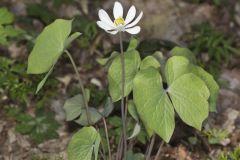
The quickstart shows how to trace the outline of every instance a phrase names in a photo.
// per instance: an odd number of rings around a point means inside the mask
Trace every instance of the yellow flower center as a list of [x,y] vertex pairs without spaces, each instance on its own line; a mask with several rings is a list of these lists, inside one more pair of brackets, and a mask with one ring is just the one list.
[[120,18],[115,19],[114,24],[117,26],[126,24],[125,23],[125,22],[123,18],[122,17],[118,17]]

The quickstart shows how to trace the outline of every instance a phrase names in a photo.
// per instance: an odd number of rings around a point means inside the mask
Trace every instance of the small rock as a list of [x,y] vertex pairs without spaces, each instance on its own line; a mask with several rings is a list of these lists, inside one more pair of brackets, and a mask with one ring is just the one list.
[[6,122],[1,120],[0,121],[0,133],[3,131],[4,127],[6,124]]
[[240,3],[237,3],[235,6],[235,13],[234,17],[237,24],[240,25]]
[[60,100],[56,100],[52,101],[51,105],[51,109],[56,113],[55,116],[55,120],[60,123],[66,122],[65,121],[65,111],[63,109],[63,104],[64,104],[63,100],[59,99]]
[[103,88],[103,86],[100,80],[96,79],[97,78],[92,78],[90,82],[91,83],[95,85],[101,89]]
[[14,132],[14,131],[13,127],[12,129],[9,129],[8,132],[8,139],[10,144],[14,143],[16,140],[16,136]]
[[229,132],[227,133],[232,133],[236,127],[235,126],[235,121],[239,115],[239,111],[229,108],[226,110],[226,114],[225,112],[226,116],[225,117],[227,118],[225,122],[222,126],[224,128]]
[[65,88],[66,86],[67,88],[70,83],[73,77],[71,77],[73,76],[69,74],[67,75],[66,75],[62,77],[57,77],[57,78],[60,82],[64,84]]

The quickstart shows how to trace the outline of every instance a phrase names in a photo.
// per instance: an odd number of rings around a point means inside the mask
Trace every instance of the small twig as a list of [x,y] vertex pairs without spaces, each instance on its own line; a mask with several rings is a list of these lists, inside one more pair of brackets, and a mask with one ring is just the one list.
[[106,121],[104,117],[102,118],[103,120],[104,126],[106,137],[107,142],[108,152],[109,160],[113,159],[112,158],[110,145],[108,131]]
[[89,126],[91,123],[91,118],[89,113],[88,104],[85,91],[84,88],[81,78],[81,77],[77,68],[76,64],[73,59],[73,58],[70,53],[66,50],[65,51],[65,52],[68,56],[73,66],[75,72],[77,76],[81,90],[83,95],[83,99],[86,111],[87,118],[88,124]]
[[155,142],[155,137],[157,136],[153,135],[151,139],[151,140],[148,151],[146,156],[146,160],[150,160],[151,153]]
[[160,144],[159,148],[155,157],[154,160],[158,160],[160,156],[161,151],[164,144],[164,142],[163,140]]

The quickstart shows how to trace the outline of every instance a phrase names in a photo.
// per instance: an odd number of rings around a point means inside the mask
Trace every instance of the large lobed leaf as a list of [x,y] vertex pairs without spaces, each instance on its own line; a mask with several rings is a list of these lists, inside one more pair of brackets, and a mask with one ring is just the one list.
[[209,111],[209,106],[208,99],[214,107],[218,91],[218,86],[212,77],[212,76],[202,69],[190,63],[188,59],[182,56],[172,56],[167,62],[165,68],[165,75],[168,88],[164,90],[162,79],[158,69],[150,65],[138,72],[134,80],[133,95],[137,110],[138,113],[148,133],[152,133],[153,131],[163,138],[167,142],[170,140],[175,126],[174,115],[174,109],[185,123],[197,129],[201,130],[203,121],[207,118]]
[[202,80],[203,80],[205,84],[208,88],[210,92],[209,103],[209,111],[213,112],[216,111],[216,103],[218,96],[219,91],[219,87],[217,83],[214,79],[212,75],[211,75],[203,69],[202,68],[192,64],[190,62],[186,57],[180,56],[174,56],[168,59],[165,69],[165,74],[167,81],[169,85],[175,80],[181,76],[187,73],[192,73],[197,76]]

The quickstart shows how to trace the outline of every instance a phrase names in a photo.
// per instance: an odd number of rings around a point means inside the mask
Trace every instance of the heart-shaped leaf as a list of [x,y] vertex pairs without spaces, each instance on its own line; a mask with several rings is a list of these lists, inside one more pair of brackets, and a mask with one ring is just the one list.
[[191,68],[191,72],[193,73],[203,80],[207,86],[210,92],[209,103],[209,111],[212,112],[216,112],[216,104],[219,92],[219,86],[215,80],[214,79],[212,75],[211,75],[203,69],[200,67],[192,65]]
[[128,107],[127,108],[129,113],[135,121],[139,122],[139,116],[137,112],[136,107],[133,101],[134,100],[129,100],[128,103]]
[[132,37],[130,41],[129,45],[127,49],[127,51],[134,50],[137,48],[138,44],[138,40]]
[[165,69],[165,74],[166,80],[169,86],[174,80],[175,80],[184,74],[189,72],[189,60],[182,56],[174,56],[170,58],[169,58],[166,64]]
[[177,47],[175,47],[170,51],[172,56],[181,56],[185,57],[191,61],[191,62],[195,64],[196,63],[196,59],[193,52],[192,52],[187,48]]
[[145,126],[146,129],[149,133],[152,130],[158,134],[160,136],[167,142],[169,141],[172,135],[175,125],[174,116],[174,112],[170,99],[169,99],[167,94],[164,90],[162,84],[162,80],[160,75],[158,71],[151,67],[144,70],[139,71],[137,75],[134,80],[134,85],[133,92],[134,102],[135,102],[138,113]]
[[106,101],[104,105],[104,109],[101,114],[105,117],[108,117],[112,112],[114,108],[114,105],[110,97],[107,97]]
[[[121,87],[122,81],[121,74],[122,76],[121,65],[121,59],[120,55],[119,55],[115,57],[110,67],[108,72],[109,90],[113,102],[115,102],[121,99]],[[124,53],[126,55],[124,56],[125,62],[125,91],[124,96],[126,96],[132,91],[133,85],[133,80],[137,72],[140,65],[141,60],[139,54],[136,50],[131,50]]]
[[192,64],[188,61],[186,57],[180,56],[172,56],[167,62],[165,69],[165,76],[167,77],[167,81],[169,85],[176,79],[183,75],[187,73],[192,73],[199,77],[200,79],[204,81],[210,92],[209,103],[209,111],[213,112],[216,111],[216,103],[218,96],[219,91],[219,87],[217,83],[214,79],[212,75],[211,75],[203,69],[202,68]]
[[83,126],[86,126],[90,124],[88,124],[87,113],[88,115],[89,113],[90,123],[93,125],[99,121],[102,117],[102,116],[97,110],[97,109],[90,107],[88,109],[88,113],[86,111],[86,109],[82,109],[80,117],[76,120],[74,121],[77,123]]
[[32,51],[30,54],[28,61],[28,67],[27,72],[30,74],[39,74],[44,73],[50,70],[50,69],[56,62],[62,53],[63,53],[66,42],[67,39],[71,32],[72,24],[72,20],[68,20],[58,19],[46,27],[45,28],[39,36],[37,37],[36,42]]
[[149,67],[153,67],[157,69],[160,68],[160,64],[156,58],[152,56],[146,56],[148,57],[144,58],[142,62],[141,61],[140,69],[145,69]]
[[84,127],[76,133],[73,136],[70,142],[67,150],[68,152],[68,159],[71,160],[92,160],[94,153],[95,160],[97,160],[98,151],[100,142],[100,138],[101,139],[99,134],[94,127]]
[[77,95],[69,99],[65,102],[64,107],[63,107],[66,113],[66,120],[69,121],[73,120],[80,116],[80,115],[82,112],[82,108],[84,108],[84,105],[83,96],[80,94]]
[[136,124],[130,137],[127,138],[130,139],[131,139],[135,137],[140,133],[141,129],[141,127],[139,123],[136,123]]
[[202,126],[202,122],[207,118],[209,112],[208,108],[209,106],[208,101],[209,95],[209,91],[207,87],[203,81],[192,73],[190,73],[182,76],[173,82],[168,89],[168,92],[170,96],[171,100],[176,111],[182,120],[187,124],[191,126],[200,130]]

